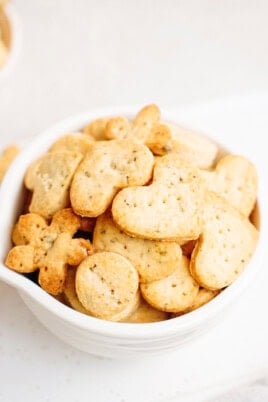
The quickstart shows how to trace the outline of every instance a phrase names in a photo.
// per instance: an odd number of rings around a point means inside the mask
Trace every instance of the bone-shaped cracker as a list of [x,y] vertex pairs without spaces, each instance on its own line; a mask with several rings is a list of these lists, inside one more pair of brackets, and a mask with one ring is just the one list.
[[200,235],[202,223],[200,210],[203,206],[204,194],[204,184],[199,174],[199,170],[182,162],[175,155],[167,155],[161,158],[158,158],[155,165],[152,184],[144,187],[135,187],[124,189],[118,193],[113,202],[112,207],[112,212],[114,220],[122,230],[131,235],[148,239],[159,240],[176,240],[180,242],[195,239]]
[[242,156],[234,155],[227,155],[221,158],[214,171],[201,171],[209,190],[218,194],[239,211],[246,216],[249,216],[255,204],[257,195],[258,177],[255,167],[251,162]]
[[216,144],[203,135],[194,132],[184,128],[166,123],[168,124],[159,124],[153,127],[148,138],[146,143],[155,155],[164,155],[168,153],[176,153],[180,159],[184,159],[189,163],[201,168],[208,168],[212,166],[218,153],[218,148]]
[[69,151],[81,153],[83,155],[90,151],[94,142],[90,137],[78,132],[76,133],[67,134],[59,139],[51,146],[50,151],[50,152],[65,151]]
[[146,184],[151,177],[154,160],[153,156],[146,146],[129,141],[111,140],[113,141],[96,142],[92,148],[91,152],[88,153],[78,168],[73,179],[70,192],[71,203],[74,210],[79,215],[91,217],[96,217],[103,213],[107,209],[116,193],[121,189],[128,186],[141,185]]
[[110,251],[115,252],[127,258],[134,265],[138,272],[141,282],[151,282],[165,277],[171,274],[176,268],[181,258],[182,254],[180,246],[174,242],[167,242],[155,241],[131,237],[126,234],[116,226],[111,217],[109,212],[106,213],[97,218],[97,220],[94,232],[93,243],[94,249],[101,251]]
[[155,308],[163,311],[176,313],[188,311],[189,308],[193,303],[198,293],[199,286],[191,276],[189,270],[189,261],[187,257],[183,256],[175,271],[172,274],[165,278],[157,281],[146,284],[141,284],[141,292],[146,301]]
[[48,219],[52,217],[57,211],[69,205],[69,189],[74,173],[82,158],[82,154],[80,153],[67,151],[59,151],[57,152],[47,153],[32,164],[28,169],[25,178],[25,187],[34,192],[33,194],[29,208],[30,212],[39,214]]
[[85,134],[89,136],[93,139],[97,141],[107,140],[106,139],[106,126],[108,122],[111,119],[107,118],[99,118],[90,122],[84,127],[83,132]]
[[132,122],[130,122],[127,118],[123,117],[117,117],[110,119],[106,126],[106,135],[107,139],[115,139],[137,141],[145,144],[147,139],[150,134],[151,129],[159,122],[160,118],[160,110],[156,105],[152,104],[146,106],[140,110]]
[[255,249],[258,238],[258,231],[249,220],[228,204],[226,201],[215,194],[208,193],[203,213],[204,223],[202,233],[195,246],[191,259],[190,269],[193,276],[202,287],[213,290],[221,289],[231,284],[240,274],[250,259]]
[[10,250],[6,259],[6,265],[10,268],[18,272],[25,273],[33,272],[39,269],[39,274],[38,281],[42,288],[51,294],[56,295],[62,292],[66,275],[67,264],[76,266],[92,252],[92,247],[89,241],[82,239],[71,239],[80,227],[80,218],[75,215],[71,209],[63,209],[55,214],[50,225],[48,225],[45,219],[36,214],[31,214],[21,215],[18,222],[15,226],[12,237],[13,241],[16,246]]
[[101,318],[113,321],[119,321],[129,316],[137,307],[139,301],[138,288],[138,273],[131,263],[125,258],[118,254],[110,252],[98,252],[87,258],[81,263],[77,269],[76,276],[76,291],[78,298],[84,307],[95,316]]
[[9,166],[18,153],[19,152],[19,148],[16,146],[10,146],[5,149],[4,150],[0,156],[0,184]]

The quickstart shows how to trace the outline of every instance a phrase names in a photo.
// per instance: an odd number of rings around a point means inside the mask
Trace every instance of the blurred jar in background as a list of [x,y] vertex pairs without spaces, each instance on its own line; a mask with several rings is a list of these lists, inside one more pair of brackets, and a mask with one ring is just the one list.
[[11,34],[10,25],[7,17],[5,13],[5,4],[8,2],[5,0],[0,0],[0,68],[4,65],[7,59],[9,50],[11,43]]

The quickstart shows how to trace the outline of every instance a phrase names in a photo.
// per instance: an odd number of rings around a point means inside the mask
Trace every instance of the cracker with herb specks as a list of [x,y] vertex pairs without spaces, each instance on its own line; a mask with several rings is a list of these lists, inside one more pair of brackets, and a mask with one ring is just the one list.
[[181,259],[182,255],[180,246],[174,242],[165,242],[148,240],[131,237],[126,234],[116,226],[111,217],[110,211],[97,218],[93,239],[93,245],[96,250],[101,251],[110,251],[115,252],[127,258],[135,267],[139,274],[140,282],[151,282],[165,277],[171,274],[176,268]]
[[96,142],[92,148],[87,154],[75,173],[72,183],[70,193],[71,203],[74,210],[79,215],[91,217],[96,217],[104,213],[109,206],[117,192],[121,189],[129,186],[142,185],[148,182],[151,178],[154,161],[153,155],[146,146],[129,141],[113,140],[110,141]]
[[238,155],[226,155],[219,160],[214,171],[201,171],[209,190],[219,195],[227,201],[231,205],[244,215],[248,217],[253,210],[257,197],[258,177],[256,169],[252,163],[247,159]]
[[199,287],[198,283],[191,277],[189,270],[189,261],[187,257],[183,256],[175,271],[172,274],[165,278],[157,281],[146,284],[141,284],[141,291],[144,298],[150,305],[159,310],[167,312],[179,313],[187,311],[192,305],[198,293]]
[[124,257],[118,254],[110,252],[98,252],[87,258],[81,263],[77,269],[76,276],[76,291],[78,298],[82,305],[96,317],[113,321],[120,321],[132,314],[136,309],[139,303],[139,294],[138,289],[139,285],[138,274],[133,265]]
[[112,205],[112,212],[113,218],[117,225],[124,231],[130,235],[148,239],[157,240],[177,241],[181,244],[185,241],[196,239],[201,232],[202,224],[202,216],[201,212],[203,207],[205,191],[203,181],[199,174],[199,169],[185,163],[173,155],[167,155],[161,158],[158,158],[155,165],[152,184],[143,187],[139,186],[127,188],[119,192],[115,198]]
[[215,290],[221,289],[229,285],[239,276],[250,259],[255,249],[258,238],[258,231],[249,220],[228,204],[225,200],[213,193],[208,193],[203,213],[203,219],[204,223],[201,235],[196,244],[192,254],[190,267],[191,273],[198,283],[206,289]]
[[39,214],[47,219],[51,219],[56,212],[68,206],[69,202],[69,191],[72,179],[76,169],[83,157],[81,153],[68,151],[56,151],[58,152],[47,153],[31,164],[26,173],[25,178],[25,187],[33,192],[33,194],[29,208],[30,212]]
[[60,138],[54,143],[52,145],[49,152],[66,151],[78,152],[84,155],[91,150],[94,141],[84,134],[78,132],[76,133],[71,133],[64,136]]
[[15,246],[10,250],[6,259],[6,265],[10,268],[18,272],[25,273],[33,272],[39,269],[38,281],[42,288],[53,295],[57,295],[63,291],[66,277],[67,265],[76,266],[92,252],[92,246],[90,242],[83,238],[72,239],[72,238],[79,228],[81,219],[73,213],[72,209],[63,209],[55,214],[50,225],[43,217],[36,214],[30,213],[25,215],[21,215],[13,231],[12,239]]

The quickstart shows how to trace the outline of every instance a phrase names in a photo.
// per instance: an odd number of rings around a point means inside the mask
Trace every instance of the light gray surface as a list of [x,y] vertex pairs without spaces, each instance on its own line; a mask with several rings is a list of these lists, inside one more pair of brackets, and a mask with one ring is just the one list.
[[[8,139],[32,135],[62,118],[89,108],[107,105],[124,104],[142,104],[149,101],[158,102],[162,107],[202,101],[232,93],[268,88],[268,27],[267,23],[268,5],[267,0],[226,0],[222,1],[202,0],[112,0],[14,0],[21,21],[23,33],[23,46],[18,64],[4,87],[0,88],[0,136],[8,135]],[[10,118],[11,109],[17,118]]]

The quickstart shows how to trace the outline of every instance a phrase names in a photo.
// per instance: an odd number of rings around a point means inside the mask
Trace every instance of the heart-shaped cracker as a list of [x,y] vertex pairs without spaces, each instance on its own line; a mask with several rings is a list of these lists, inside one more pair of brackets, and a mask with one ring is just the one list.
[[152,184],[148,186],[127,188],[119,192],[115,198],[112,205],[112,212],[114,220],[122,230],[131,235],[148,239],[159,240],[178,241],[181,243],[188,240],[197,239],[201,231],[202,223],[200,210],[202,210],[204,199],[204,185],[199,173],[199,169],[188,165],[173,155],[167,155],[161,158],[158,158],[155,165]]
[[20,216],[18,223],[15,225],[12,238],[15,245],[9,252],[6,261],[6,265],[10,268],[18,272],[25,273],[33,272],[39,269],[39,274],[38,281],[42,288],[51,294],[56,295],[62,292],[66,276],[67,264],[76,266],[92,252],[92,247],[89,241],[81,238],[75,239],[71,239],[80,227],[80,218],[73,213],[71,209],[64,209],[55,214],[50,225],[41,216],[32,213]]
[[197,242],[192,254],[190,267],[191,273],[198,283],[205,288],[213,290],[221,289],[229,285],[239,276],[250,259],[255,249],[258,238],[258,231],[249,220],[228,204],[226,201],[215,194],[208,193],[203,213],[204,220],[204,224],[201,236]]
[[165,242],[148,240],[131,237],[126,234],[116,226],[108,212],[97,218],[97,220],[94,232],[93,243],[94,249],[101,251],[110,251],[115,252],[125,257],[134,265],[138,272],[141,282],[151,282],[165,277],[171,274],[176,268],[181,259],[182,255],[180,246],[174,242]]
[[137,141],[145,144],[152,128],[159,122],[160,118],[160,110],[156,105],[152,104],[146,106],[140,110],[132,122],[130,122],[127,118],[123,117],[117,117],[110,119],[106,126],[106,139],[117,139],[124,140]]
[[249,216],[255,204],[257,195],[258,177],[255,167],[251,162],[242,156],[234,155],[227,155],[221,158],[214,171],[203,171],[202,173],[209,190],[218,194],[239,211],[246,216]]
[[136,309],[139,302],[138,285],[138,273],[131,263],[125,258],[118,254],[110,252],[99,252],[87,258],[81,263],[77,269],[76,276],[76,291],[78,298],[84,307],[95,316],[104,319],[114,321],[120,321],[129,316]]
[[155,308],[163,311],[176,313],[188,311],[189,307],[191,307],[198,293],[199,286],[191,276],[189,270],[189,260],[184,255],[181,261],[178,265],[176,270],[169,276],[163,279],[146,284],[141,284],[141,291],[143,296],[148,303]]
[[91,152],[88,153],[78,168],[74,176],[71,187],[70,195],[72,207],[77,214],[90,217],[96,217],[102,214],[108,207],[112,201],[116,193],[121,189],[128,186],[142,185],[148,182],[151,177],[154,160],[153,155],[146,146],[129,141],[112,140],[104,142],[96,142],[92,148]]
[[19,152],[19,148],[18,147],[14,145],[15,146],[10,146],[5,149],[4,150],[0,156],[0,184],[8,168],[12,162]]
[[50,151],[50,152],[67,151],[77,152],[82,154],[83,155],[87,154],[91,149],[94,142],[90,137],[78,132],[74,133],[68,134],[60,138],[51,146]]
[[82,158],[82,154],[80,153],[67,151],[59,151],[57,152],[47,153],[32,164],[27,170],[25,178],[25,187],[33,192],[33,194],[29,208],[29,211],[40,215],[49,220],[58,211],[69,205],[69,189],[74,173]]

